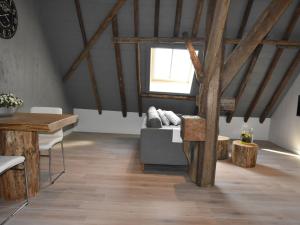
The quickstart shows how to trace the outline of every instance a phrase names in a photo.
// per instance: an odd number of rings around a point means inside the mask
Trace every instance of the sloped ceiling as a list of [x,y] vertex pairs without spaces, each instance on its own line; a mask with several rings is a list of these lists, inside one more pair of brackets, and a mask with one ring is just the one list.
[[[83,48],[83,43],[75,7],[74,0],[36,0],[40,13],[40,18],[54,58],[62,77],[67,71],[75,58]],[[91,52],[96,74],[97,84],[100,93],[102,104],[104,110],[121,110],[121,106],[114,51],[112,40],[112,30],[111,25],[104,32]],[[72,105],[77,108],[96,109],[88,74],[87,65],[85,60],[77,70],[73,77],[64,84]],[[263,77],[276,49],[276,46],[264,46],[254,69],[251,79],[237,108],[235,116],[243,116]],[[136,85],[135,66],[135,53],[133,45],[123,44],[121,48],[128,112],[138,112]],[[80,0],[84,22],[88,39],[93,35],[100,23],[115,4],[116,0]],[[295,54],[297,49],[290,48],[285,50],[276,68],[272,78],[257,105],[252,116],[259,116],[269,100]],[[173,32],[176,7],[176,0],[161,0],[159,37],[173,37]],[[155,0],[140,0],[140,37],[153,37],[154,27],[154,8]],[[247,1],[243,0],[232,0],[227,24],[226,33],[226,38],[236,38]],[[180,113],[193,113],[195,107],[194,102],[173,100],[143,99],[143,111],[145,112],[149,105],[154,105],[160,108],[170,109]],[[134,37],[133,0],[128,0],[118,13],[119,29],[119,37]],[[196,0],[183,0],[183,7],[180,33],[187,32],[191,33],[196,5]],[[273,28],[269,35],[269,39],[281,39],[284,31],[298,2],[295,0]],[[148,90],[149,64],[149,48],[154,45],[144,44],[141,48],[141,71],[143,92]],[[244,34],[247,33],[260,14],[270,2],[270,0],[255,0]],[[232,97],[240,83],[245,69],[246,63],[224,94],[225,97]],[[198,36],[204,37],[206,5],[203,12]],[[300,26],[298,21],[290,40],[300,40]],[[197,94],[197,85],[193,83],[191,95]],[[232,51],[233,46],[226,45],[226,56]],[[175,46],[185,48],[184,44]],[[201,52],[202,46],[196,46]]]

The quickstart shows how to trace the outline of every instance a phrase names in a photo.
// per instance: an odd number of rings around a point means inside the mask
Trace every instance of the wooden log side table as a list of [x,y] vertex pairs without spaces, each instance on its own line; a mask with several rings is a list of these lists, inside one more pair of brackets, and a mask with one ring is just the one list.
[[229,158],[229,153],[228,149],[229,151],[230,138],[225,136],[220,136],[219,134],[218,138],[217,147],[217,159],[220,160],[224,160]]
[[[63,128],[64,127],[76,123],[79,116],[66,114],[61,115],[57,114],[22,113],[18,113],[10,117],[0,117],[0,155],[15,156],[24,155],[26,159],[26,169],[27,167],[29,196],[32,197],[38,193],[39,189],[39,159],[39,153],[38,132],[52,133]],[[25,197],[24,178],[22,171],[16,170],[10,170],[0,176],[0,195],[6,200],[19,200]]]
[[232,162],[236,165],[241,167],[248,168],[254,167],[256,166],[257,154],[259,148],[257,144],[253,143],[246,143],[242,142],[239,140],[235,140],[234,142],[233,140],[232,151]]

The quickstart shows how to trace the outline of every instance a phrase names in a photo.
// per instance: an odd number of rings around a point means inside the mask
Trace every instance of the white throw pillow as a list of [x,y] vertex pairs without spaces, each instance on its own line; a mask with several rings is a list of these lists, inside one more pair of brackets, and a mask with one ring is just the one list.
[[173,125],[180,125],[181,123],[181,119],[172,111],[165,111],[165,115],[168,119]]
[[157,110],[157,111],[163,123],[163,125],[169,126],[170,125],[170,121],[168,119],[165,114],[165,111],[164,111],[160,109]]

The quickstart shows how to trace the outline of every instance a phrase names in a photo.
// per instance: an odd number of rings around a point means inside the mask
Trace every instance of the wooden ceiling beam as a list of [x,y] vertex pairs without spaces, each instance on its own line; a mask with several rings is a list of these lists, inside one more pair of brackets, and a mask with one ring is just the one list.
[[259,17],[254,25],[247,35],[243,37],[240,43],[230,55],[226,61],[222,75],[222,87],[221,94],[223,93],[230,83],[234,78],[242,66],[250,56],[258,45],[259,45],[281,16],[292,2],[292,0],[272,0],[271,2],[264,11]]
[[177,0],[176,8],[175,21],[173,36],[176,37],[178,37],[179,36],[181,21],[182,12],[183,0]]
[[[181,94],[177,94],[159,93],[155,93],[143,92],[142,95],[143,98],[163,99],[166,100],[172,100],[191,101],[197,101],[197,97],[195,96]],[[235,100],[232,98],[221,98],[220,103],[220,110],[225,112],[231,111],[234,109],[235,105]]]
[[204,0],[197,0],[197,3],[195,13],[193,24],[192,31],[192,37],[197,37],[198,32],[199,30],[201,17],[203,9],[204,4]]
[[118,0],[107,15],[106,16],[104,20],[103,20],[94,34],[91,38],[92,39],[88,40],[86,45],[84,48],[76,58],[73,62],[71,66],[63,78],[63,81],[67,81],[74,73],[80,64],[87,56],[92,47],[93,47],[104,31],[110,23],[115,15],[117,14],[120,9],[124,4],[127,0]]
[[[167,43],[174,44],[184,44],[186,40],[182,37],[119,37],[113,39],[114,44],[115,43],[124,44],[133,44],[137,43],[144,44],[150,43],[157,44],[163,44]],[[300,41],[292,40],[279,40],[263,39],[259,44],[259,45],[263,45],[276,46],[279,48],[300,48]],[[228,45],[238,45],[241,41],[241,39],[224,38],[224,43]],[[201,45],[205,44],[206,38],[202,37],[198,37],[200,38],[190,38],[194,45]]]
[[187,49],[189,52],[191,61],[194,67],[195,72],[197,81],[200,82],[202,82],[203,77],[202,72],[203,72],[202,69],[203,68],[199,58],[194,47],[193,46],[192,42],[189,40],[188,33],[184,31],[183,36],[186,40],[185,44]]
[[[274,54],[272,59],[262,80],[257,91],[250,104],[246,112],[244,117],[244,121],[247,122],[256,107],[258,102],[268,83],[271,78],[274,71],[283,53],[284,49],[280,48],[278,48]],[[300,15],[300,3],[299,3],[291,18],[285,31],[283,35],[283,40],[287,40],[289,39],[291,34],[295,27]]]
[[[237,106],[249,80],[258,58],[262,48],[262,45],[259,45],[255,50],[247,67],[244,76],[243,74],[243,79],[240,84],[235,94],[236,107],[237,107]],[[242,38],[243,35],[248,22],[249,17],[253,4],[254,0],[248,0],[243,15],[242,22],[241,22],[239,30],[237,34],[237,38]],[[233,110],[233,111],[228,113],[226,117],[226,123],[230,123],[235,112],[236,108]],[[234,50],[237,45],[234,45],[233,51]]]
[[[90,81],[91,83],[92,89],[96,104],[97,109],[99,114],[102,114],[102,106],[100,97],[99,92],[97,86],[97,82],[96,80],[94,67],[91,56],[90,52],[88,52],[87,57],[87,62],[89,74]],[[87,44],[87,39],[86,32],[83,19],[80,3],[80,0],[75,0],[76,11],[81,32],[84,45],[85,47]]]
[[[140,47],[139,43],[136,43],[135,46],[135,50],[136,76],[136,86],[138,102],[138,107],[139,115],[141,118],[142,114],[143,107],[142,104],[142,95],[141,97],[142,89],[141,78],[140,57]],[[133,5],[134,3],[134,31],[136,38],[139,34],[139,0],[134,0]]]
[[226,122],[229,123],[230,123],[235,112],[237,108],[238,103],[239,103],[242,96],[249,81],[255,66],[258,59],[263,46],[261,45],[259,45],[255,50],[253,54],[249,64],[246,69],[245,73],[241,82],[235,94],[235,100],[236,108],[231,112],[229,112],[226,118]]
[[159,26],[160,10],[160,0],[155,0],[155,9],[154,24],[154,37],[158,37],[159,35]]
[[300,51],[299,49],[296,55],[290,65],[283,77],[279,83],[276,89],[267,105],[264,109],[261,115],[260,116],[260,120],[259,118],[260,123],[263,123],[266,118],[272,111],[285,90],[286,89],[289,82],[293,77],[298,75],[299,74],[294,71],[300,72],[295,69],[299,68],[300,62]]
[[[127,106],[126,99],[125,84],[124,79],[122,62],[121,57],[121,52],[120,45],[117,43],[114,44],[115,56],[116,64],[117,68],[117,72],[119,87],[120,97],[121,101],[122,113],[123,117],[126,117],[127,115]],[[118,28],[118,19],[117,15],[115,15],[112,20],[112,27],[113,35],[114,37],[118,37],[119,33]]]

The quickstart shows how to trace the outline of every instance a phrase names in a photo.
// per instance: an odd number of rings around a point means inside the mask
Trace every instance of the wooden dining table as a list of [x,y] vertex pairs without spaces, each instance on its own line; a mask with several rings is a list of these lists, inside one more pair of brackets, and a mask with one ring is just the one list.
[[[0,155],[18,156],[21,155],[25,156],[26,160],[26,166],[28,178],[28,182],[29,196],[32,197],[39,193],[40,183],[39,175],[40,173],[38,133],[53,133],[69,125],[76,123],[78,120],[78,116],[70,114],[51,114],[29,113],[16,113],[15,115],[8,117],[0,117]],[[25,198],[25,188],[23,171],[17,169],[8,171],[0,177],[0,196],[6,200],[19,200]]]

